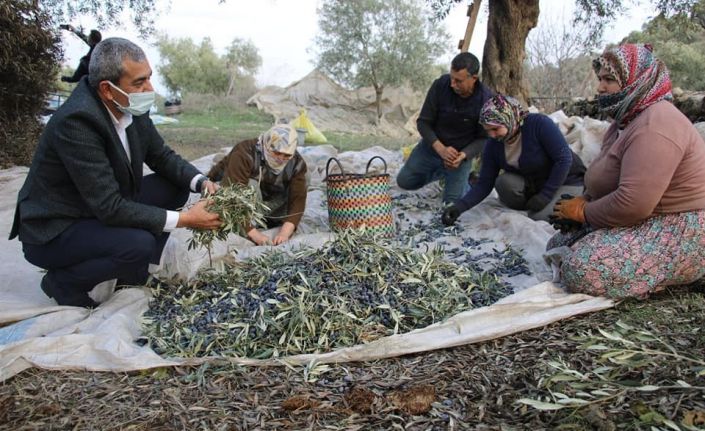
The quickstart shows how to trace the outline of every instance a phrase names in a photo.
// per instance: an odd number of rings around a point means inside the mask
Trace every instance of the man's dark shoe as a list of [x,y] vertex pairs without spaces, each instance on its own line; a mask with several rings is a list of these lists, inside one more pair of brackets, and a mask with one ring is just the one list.
[[48,297],[53,298],[57,295],[54,288],[53,284],[48,280],[48,274],[45,274],[42,279],[41,282],[41,288],[42,290]]
[[48,297],[52,298],[60,305],[75,306],[89,308],[96,308],[99,304],[89,297],[87,292],[70,292],[72,293],[65,292],[60,289],[49,279],[48,274],[45,274],[41,282],[41,287],[43,291]]

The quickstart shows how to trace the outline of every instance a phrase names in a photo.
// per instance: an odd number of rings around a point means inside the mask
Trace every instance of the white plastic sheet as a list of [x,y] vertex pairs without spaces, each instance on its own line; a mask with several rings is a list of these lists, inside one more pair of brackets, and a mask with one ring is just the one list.
[[[141,316],[148,306],[149,292],[145,289],[126,289],[109,296],[110,283],[102,296],[110,298],[94,311],[58,306],[39,289],[42,272],[24,260],[19,242],[13,239],[0,248],[0,271],[4,280],[0,288],[0,323],[6,324],[0,331],[0,380],[4,380],[29,367],[124,371],[188,363],[180,359],[161,358],[152,351],[133,342],[140,334]],[[508,244],[523,251],[533,275],[508,278],[517,293],[492,306],[461,313],[445,322],[406,334],[397,335],[366,344],[319,355],[303,355],[272,361],[256,361],[245,358],[228,358],[244,364],[257,364],[355,361],[393,356],[480,341],[540,326],[571,316],[612,306],[612,301],[581,295],[567,294],[551,283],[552,273],[542,260],[545,243],[554,231],[547,223],[532,221],[524,213],[507,209],[491,198],[461,216],[459,223],[465,228],[456,236],[443,236],[436,241],[448,247],[457,246],[464,238],[485,239],[484,243],[466,253],[482,253],[491,248],[501,249]],[[330,156],[337,156],[346,170],[361,173],[372,156],[381,155],[387,162],[392,182],[402,163],[401,154],[377,147],[358,152],[336,153],[332,146],[301,148],[309,166],[311,182],[306,211],[299,231],[283,249],[305,245],[318,247],[334,235],[328,230],[324,183],[325,163]],[[204,250],[186,250],[188,230],[177,230],[167,243],[161,265],[153,270],[160,277],[190,278],[209,262]],[[438,185],[430,185],[417,192],[410,193],[391,187],[398,206],[397,221],[400,229],[407,229],[415,223],[428,221],[439,216],[438,210],[408,206],[409,202],[427,202],[438,209],[439,191]],[[1,222],[9,233],[17,194],[27,172],[26,167],[0,171],[0,179],[5,185],[0,201]],[[233,236],[225,242],[216,244],[211,254],[216,260],[230,254],[239,260],[265,252],[271,247],[258,247],[243,238]],[[208,171],[213,155],[194,162],[201,170]],[[428,242],[416,244],[420,248],[427,246]]]

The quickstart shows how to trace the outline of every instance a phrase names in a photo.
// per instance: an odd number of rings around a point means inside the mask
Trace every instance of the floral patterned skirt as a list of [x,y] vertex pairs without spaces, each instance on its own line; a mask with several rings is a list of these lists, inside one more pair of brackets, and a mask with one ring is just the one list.
[[573,252],[563,262],[561,269],[561,280],[569,291],[618,299],[627,297],[646,298],[650,293],[658,291],[669,285],[691,283],[705,276],[705,210],[654,216],[638,225],[629,227],[599,229],[589,233],[571,246]]

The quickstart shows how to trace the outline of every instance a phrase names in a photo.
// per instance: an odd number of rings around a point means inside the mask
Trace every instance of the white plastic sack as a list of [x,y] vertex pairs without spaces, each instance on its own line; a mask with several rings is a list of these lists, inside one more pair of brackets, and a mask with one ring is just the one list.
[[586,167],[590,165],[600,151],[604,134],[611,123],[587,117],[576,117],[578,116],[567,117],[563,111],[559,110],[549,115],[558,126],[572,150],[579,155]]

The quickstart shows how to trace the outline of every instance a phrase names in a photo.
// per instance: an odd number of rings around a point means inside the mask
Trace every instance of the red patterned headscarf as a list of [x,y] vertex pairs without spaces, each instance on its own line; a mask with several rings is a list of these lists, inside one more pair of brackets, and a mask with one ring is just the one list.
[[599,57],[593,61],[593,68],[596,74],[602,69],[609,71],[620,84],[621,90],[617,93],[601,95],[597,98],[600,109],[608,114],[618,122],[620,128],[623,128],[641,112],[651,105],[662,100],[672,100],[671,83],[668,70],[663,62],[653,56],[651,44],[624,44],[617,47],[608,49]]

